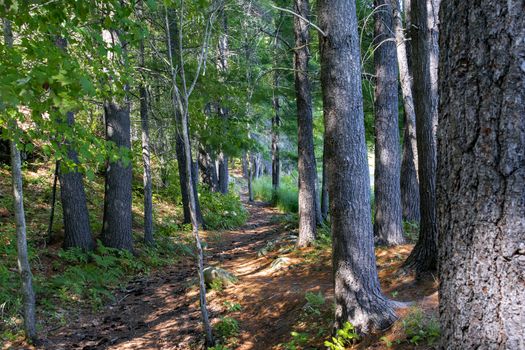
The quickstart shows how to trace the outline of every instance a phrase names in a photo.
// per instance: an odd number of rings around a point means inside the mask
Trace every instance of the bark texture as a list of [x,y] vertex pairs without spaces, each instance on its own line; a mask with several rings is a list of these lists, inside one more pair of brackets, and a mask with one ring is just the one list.
[[[105,246],[133,251],[132,223],[132,170],[131,163],[126,164],[121,160],[108,162],[106,173],[104,204],[104,210],[102,234],[102,241]],[[129,106],[119,106],[112,102],[108,102],[104,105],[106,121],[106,137],[108,141],[114,142],[117,147],[122,148],[130,149],[131,145],[130,124],[130,117]]]
[[[220,81],[224,82],[229,66],[228,60],[230,55],[228,35],[228,23],[227,16],[223,8],[220,15],[221,33],[219,38],[218,51],[219,53],[217,63],[218,69],[222,76]],[[228,193],[229,176],[228,161],[228,156],[223,149],[219,154],[218,161],[218,169],[219,191],[224,194]],[[228,118],[228,110],[219,104],[218,107],[219,117],[226,121]]]
[[400,184],[400,161],[398,115],[398,71],[396,61],[396,44],[393,32],[393,10],[390,0],[375,0],[374,4],[376,8],[375,17],[374,44],[375,48],[374,55],[375,73],[376,77],[374,107],[375,115],[375,172],[374,177],[375,209],[374,234],[379,244],[390,245],[396,245],[405,243],[402,225],[402,218]]
[[329,175],[328,182],[333,243],[333,268],[335,287],[335,327],[340,328],[346,321],[350,321],[360,333],[367,333],[390,326],[396,317],[391,304],[381,293],[376,266],[370,208],[370,187],[365,137],[361,81],[361,73],[358,30],[355,0],[320,0],[318,4],[319,25],[326,35],[320,35],[321,61],[321,82],[323,94],[324,116],[326,143],[326,164]]
[[[299,228],[297,246],[304,247],[313,243],[316,237],[317,221],[316,187],[317,177],[316,161],[314,152],[313,129],[312,101],[308,73],[309,51],[309,23],[294,15],[295,48],[294,53],[295,77],[295,86],[297,110],[298,140],[298,181],[299,187],[298,200]],[[294,11],[304,18],[309,19],[309,0],[294,0]]]
[[[66,147],[68,159],[65,163],[71,163],[71,167],[64,166],[64,160],[61,164],[61,168],[58,173],[60,182],[60,192],[63,212],[64,234],[64,240],[63,245],[64,249],[76,247],[88,251],[94,249],[94,243],[90,226],[89,215],[83,181],[83,175],[78,171],[77,166],[79,164],[77,153],[66,139]],[[68,112],[66,116],[68,126],[72,127],[74,123],[74,113]]]
[[[408,57],[407,43],[403,26],[402,15],[400,9],[399,0],[390,0],[393,7],[394,30],[397,49],[397,59],[399,71],[399,76],[403,99],[404,114],[403,139],[403,146],[401,166],[401,176],[400,180],[402,215],[404,220],[412,222],[419,222],[420,218],[420,212],[419,185],[417,175],[417,145],[416,136],[415,113],[412,89],[412,76],[409,68]],[[407,28],[409,21],[405,16]]]
[[439,79],[440,105],[438,149],[438,188],[439,255],[441,343],[441,349],[525,349],[525,108],[525,2],[484,0],[473,2],[454,0],[443,0],[441,9],[440,68]]
[[439,0],[411,0],[413,66],[415,113],[416,111],[418,165],[420,193],[420,222],[419,239],[412,252],[404,264],[406,268],[415,268],[418,273],[435,270],[437,266],[437,232],[436,209],[436,136],[438,104],[437,78],[438,58],[438,20]]

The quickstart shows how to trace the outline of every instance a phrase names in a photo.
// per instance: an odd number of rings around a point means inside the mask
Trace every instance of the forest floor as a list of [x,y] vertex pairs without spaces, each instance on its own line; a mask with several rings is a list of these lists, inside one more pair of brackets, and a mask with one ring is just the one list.
[[[206,265],[218,266],[236,275],[239,281],[232,285],[208,291],[209,314],[215,326],[225,316],[237,320],[238,332],[235,328],[223,342],[231,349],[321,349],[330,332],[333,298],[330,253],[329,245],[297,250],[293,248],[293,228],[283,220],[283,214],[263,203],[245,204],[250,216],[248,222],[237,230],[218,232],[202,232],[206,245]],[[41,333],[46,334],[41,349],[203,349],[196,273],[192,259],[188,259],[131,282],[125,290],[118,292],[114,302],[97,312],[88,309],[78,310],[72,321],[60,327],[48,327]],[[425,340],[431,339],[428,323],[434,319],[437,308],[437,283],[431,278],[417,282],[412,275],[400,273],[399,267],[411,250],[411,245],[393,248],[378,248],[376,252],[381,283],[384,293],[393,299],[403,301],[416,301],[416,305],[398,312],[403,318],[383,334],[374,335],[352,348],[361,349],[422,349],[433,348]],[[305,299],[306,292],[323,293],[319,301],[309,302]]]

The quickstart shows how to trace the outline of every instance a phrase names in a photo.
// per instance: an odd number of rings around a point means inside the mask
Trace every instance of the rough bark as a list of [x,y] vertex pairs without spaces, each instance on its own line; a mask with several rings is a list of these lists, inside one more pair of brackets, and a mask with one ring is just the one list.
[[335,327],[340,328],[348,320],[362,333],[367,333],[390,326],[396,317],[390,301],[385,298],[381,292],[376,267],[370,207],[370,187],[364,125],[363,107],[361,85],[361,73],[358,29],[355,2],[351,0],[320,0],[318,4],[319,25],[326,35],[320,35],[321,63],[321,82],[323,97],[326,150],[325,154],[328,176],[328,185],[330,200],[331,226],[333,241],[333,270],[335,286]]
[[[58,173],[60,182],[60,192],[63,212],[64,234],[64,240],[63,245],[64,249],[73,248],[80,248],[87,251],[91,250],[95,247],[90,226],[89,215],[83,181],[83,175],[77,170],[78,158],[77,153],[73,148],[69,146],[67,139],[65,145],[67,151],[68,161],[72,163],[72,167],[68,167],[64,166],[64,162],[61,162],[61,167]],[[72,127],[74,123],[74,114],[70,112],[66,115],[68,127]]]
[[[23,198],[23,190],[22,175],[20,151],[18,149],[14,141],[10,141],[10,153],[12,180],[13,199],[15,218],[17,245],[17,249],[18,269],[20,274],[22,285],[24,320],[24,329],[27,337],[33,341],[37,338],[35,313],[35,295],[32,284],[32,275],[28,255],[26,231],[26,225]],[[3,31],[5,43],[8,47],[13,45],[13,36],[10,21],[3,19]],[[12,124],[16,129],[16,122]]]
[[229,177],[229,171],[228,166],[229,158],[224,152],[220,152],[219,156],[218,167],[219,189],[220,192],[224,194],[228,193]]
[[374,44],[375,48],[374,55],[375,73],[376,77],[374,107],[375,117],[375,172],[374,177],[375,209],[374,234],[379,244],[389,245],[399,245],[405,242],[402,225],[401,195],[400,186],[400,160],[398,114],[398,71],[396,61],[396,44],[393,31],[393,10],[390,0],[375,0],[374,4],[376,8],[375,17]]
[[[106,171],[104,205],[104,210],[102,234],[102,241],[105,246],[120,249],[133,250],[132,223],[132,170],[131,163],[126,164],[121,160],[116,161],[109,161]],[[106,137],[108,141],[114,142],[118,148],[130,149],[131,145],[130,124],[130,116],[129,105],[119,106],[112,102],[108,102],[104,105],[106,121]]]
[[[417,148],[415,118],[415,114],[412,90],[412,76],[409,68],[407,47],[408,47],[403,28],[402,15],[400,9],[399,0],[390,0],[393,6],[394,26],[394,30],[397,49],[397,58],[400,82],[402,92],[404,109],[403,146],[401,168],[401,177],[400,181],[401,191],[401,202],[403,219],[412,222],[419,222],[420,218],[419,205],[420,207],[419,190],[419,185],[417,175]],[[409,23],[408,18],[405,23],[407,23],[407,28]]]
[[415,113],[416,111],[418,165],[420,196],[420,228],[418,241],[405,263],[406,268],[415,268],[418,274],[437,269],[437,232],[436,209],[436,137],[438,100],[437,81],[438,55],[439,50],[438,43],[438,18],[439,0],[411,0],[413,66]]
[[[79,163],[77,152],[71,145],[72,141],[66,138],[62,145],[65,149],[68,158],[60,163],[61,168],[58,172],[61,188],[60,192],[63,212],[64,234],[64,240],[63,245],[64,249],[73,248],[80,248],[86,251],[92,250],[95,245],[92,236],[82,173],[79,172],[77,167]],[[72,129],[75,123],[74,112],[67,112],[65,122],[61,117],[58,123],[64,123],[67,128]],[[65,52],[67,49],[67,42],[65,38],[61,37],[57,37],[55,41],[56,46]]]
[[441,53],[439,79],[440,107],[438,139],[438,176],[437,197],[438,201],[441,349],[525,349],[525,122],[525,44],[525,1],[484,0],[473,2],[455,0],[443,0],[441,9],[440,46]]
[[198,150],[198,163],[202,181],[202,183],[208,187],[208,189],[214,192],[219,192],[219,181],[217,175],[216,162],[207,150],[201,145]]
[[[299,228],[297,246],[302,247],[309,246],[315,241],[317,228],[316,201],[316,184],[317,180],[316,167],[316,161],[314,152],[313,129],[312,101],[308,73],[309,51],[309,23],[295,15],[294,18],[295,50],[294,49],[295,86],[297,110],[298,140],[298,183],[299,187],[298,200]],[[305,19],[309,19],[309,0],[294,0],[294,11]]]

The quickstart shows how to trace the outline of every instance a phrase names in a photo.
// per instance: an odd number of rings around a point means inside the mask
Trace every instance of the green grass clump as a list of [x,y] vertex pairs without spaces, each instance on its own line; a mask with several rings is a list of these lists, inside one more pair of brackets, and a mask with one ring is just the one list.
[[298,213],[298,197],[297,178],[293,176],[282,176],[280,187],[274,191],[271,182],[271,177],[267,176],[262,177],[254,180],[252,186],[255,199],[262,201],[271,203],[285,213]]

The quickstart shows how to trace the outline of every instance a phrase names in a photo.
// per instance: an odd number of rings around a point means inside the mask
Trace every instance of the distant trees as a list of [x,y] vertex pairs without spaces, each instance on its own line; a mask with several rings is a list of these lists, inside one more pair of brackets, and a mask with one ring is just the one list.
[[374,42],[375,46],[374,57],[376,82],[375,87],[375,169],[374,182],[375,204],[374,235],[380,244],[391,245],[401,244],[405,242],[402,225],[400,182],[400,163],[398,113],[398,72],[396,60],[396,44],[393,29],[393,10],[390,0],[375,0],[375,21]]
[[441,349],[522,349],[525,345],[524,333],[525,263],[525,110],[525,54],[524,47],[525,19],[522,3],[488,0],[473,2],[454,0],[443,0],[440,15],[440,50],[439,93],[440,97],[439,112],[437,194],[439,233],[439,253]]
[[361,66],[355,2],[351,0],[320,0],[318,4],[319,27],[324,31],[320,35],[321,69],[321,82],[323,94],[325,134],[326,145],[325,152],[328,179],[333,247],[333,271],[335,283],[335,327],[340,328],[349,320],[360,332],[366,333],[387,327],[397,318],[390,302],[381,292],[376,268],[370,207],[370,188],[363,116],[363,106],[361,84]]

